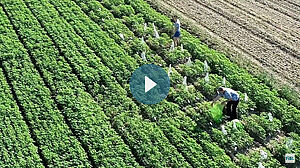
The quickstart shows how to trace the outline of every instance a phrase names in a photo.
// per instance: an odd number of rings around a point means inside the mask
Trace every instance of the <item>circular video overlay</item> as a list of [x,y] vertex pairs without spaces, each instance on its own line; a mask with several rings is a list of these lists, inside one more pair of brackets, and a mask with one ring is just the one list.
[[135,70],[131,77],[130,82],[130,90],[135,99],[144,104],[156,104],[166,98],[169,92],[170,86],[170,80],[168,75],[165,70],[158,66],[153,64],[147,64],[142,66]]

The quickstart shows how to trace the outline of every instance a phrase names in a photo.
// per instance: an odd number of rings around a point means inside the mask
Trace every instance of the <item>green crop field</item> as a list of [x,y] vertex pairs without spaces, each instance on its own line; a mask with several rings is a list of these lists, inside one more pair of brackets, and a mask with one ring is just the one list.
[[[230,61],[225,55],[211,49],[187,31],[182,30],[181,46],[171,48],[173,24],[168,17],[157,12],[143,0],[0,0],[0,150],[0,168],[69,167],[179,167],[195,167],[200,168],[223,167],[260,168],[297,167],[297,164],[286,164],[284,158],[287,153],[294,154],[299,166],[300,154],[300,109],[294,106],[291,99],[282,97],[276,90]],[[168,97],[157,105],[143,105],[134,99],[129,88],[129,79],[135,69],[142,65],[151,63],[163,67],[170,75],[171,88]],[[242,99],[238,108],[239,120],[215,123],[210,113],[210,102],[217,88],[222,85],[238,90]],[[183,84],[184,77],[187,79],[187,85]],[[189,57],[192,64],[186,64]],[[145,55],[144,60],[140,55]]]

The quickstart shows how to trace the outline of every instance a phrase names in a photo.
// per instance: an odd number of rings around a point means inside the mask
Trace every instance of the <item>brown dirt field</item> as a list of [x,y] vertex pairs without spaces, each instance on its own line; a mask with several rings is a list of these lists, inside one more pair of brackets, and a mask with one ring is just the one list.
[[201,40],[213,44],[213,48],[225,53],[229,55],[231,59],[255,73],[260,72],[266,72],[274,76],[280,84],[289,84],[299,91],[300,89],[300,6],[300,2],[295,0],[290,0],[286,1],[280,0],[192,0],[170,0],[166,1],[158,0],[147,0],[163,11],[168,12],[172,15],[176,14],[183,20],[182,23],[193,29],[199,30],[198,34]]
[[297,14],[299,18],[300,12],[300,3],[298,4],[294,2],[285,0],[269,0],[269,1],[278,5],[290,11],[296,15],[297,17]]

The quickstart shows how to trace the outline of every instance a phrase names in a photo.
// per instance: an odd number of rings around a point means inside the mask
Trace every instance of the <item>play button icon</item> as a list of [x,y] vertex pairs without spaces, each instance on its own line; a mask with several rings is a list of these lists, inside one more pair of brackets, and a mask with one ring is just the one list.
[[130,82],[130,90],[135,99],[144,104],[156,104],[165,99],[168,94],[170,86],[170,81],[168,76],[165,70],[158,66],[153,64],[147,64],[142,66],[135,70],[131,77]]
[[146,76],[145,77],[145,93],[146,93],[150,90],[157,85],[157,84],[150,79]]

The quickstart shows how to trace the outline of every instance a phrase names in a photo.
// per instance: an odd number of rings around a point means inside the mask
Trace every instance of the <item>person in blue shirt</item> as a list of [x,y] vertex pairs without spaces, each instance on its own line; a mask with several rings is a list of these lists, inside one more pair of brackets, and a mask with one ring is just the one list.
[[172,38],[173,38],[174,44],[175,47],[179,46],[181,33],[180,30],[180,22],[178,18],[176,17],[178,16],[174,16],[172,20],[173,20],[174,24],[174,34]]
[[237,119],[237,107],[239,103],[240,98],[238,93],[232,89],[223,87],[219,87],[217,91],[218,93],[218,94],[213,100],[212,105],[218,100],[222,97],[228,100],[222,103],[224,106],[227,103],[226,107],[227,115],[231,116],[229,120],[232,120]]

